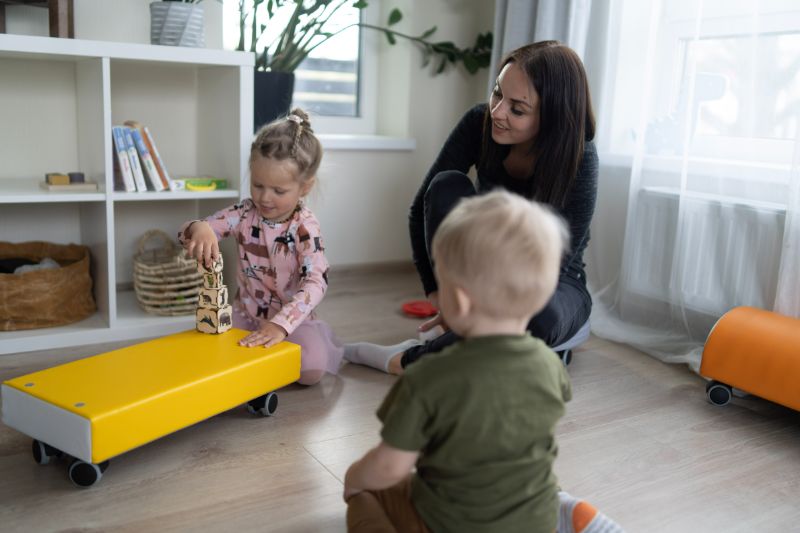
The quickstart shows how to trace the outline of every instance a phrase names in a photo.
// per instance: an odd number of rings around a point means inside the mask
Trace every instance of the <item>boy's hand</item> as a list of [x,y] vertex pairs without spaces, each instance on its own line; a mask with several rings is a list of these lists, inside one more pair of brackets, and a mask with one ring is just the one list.
[[287,332],[281,327],[271,322],[268,322],[260,328],[239,341],[239,345],[249,347],[258,346],[262,345],[266,348],[270,347],[283,341],[287,337]]
[[345,473],[343,499],[347,501],[364,490],[382,490],[390,487],[401,481],[410,474],[419,456],[419,452],[411,452],[395,448],[382,441],[379,445],[367,452],[362,458],[351,465]]
[[208,269],[212,268],[213,263],[219,255],[219,248],[218,241],[214,232],[211,228],[209,224],[203,221],[197,221],[190,226],[188,240],[185,246],[188,255],[195,258]]

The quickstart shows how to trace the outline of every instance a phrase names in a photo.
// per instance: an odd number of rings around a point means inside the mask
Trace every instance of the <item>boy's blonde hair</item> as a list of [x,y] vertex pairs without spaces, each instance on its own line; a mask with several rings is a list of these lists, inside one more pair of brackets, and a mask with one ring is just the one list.
[[315,177],[322,158],[322,148],[320,142],[312,130],[308,114],[300,108],[294,108],[287,117],[280,118],[260,128],[256,135],[251,147],[249,162],[251,166],[256,156],[279,160],[291,159],[295,162],[299,171],[298,179],[302,183]]
[[554,292],[558,281],[561,258],[570,238],[564,221],[547,206],[507,192],[493,192],[488,194],[463,200],[449,213],[436,231],[432,245],[432,255],[439,269],[455,284],[467,291],[478,311],[494,318],[532,317],[544,307]]

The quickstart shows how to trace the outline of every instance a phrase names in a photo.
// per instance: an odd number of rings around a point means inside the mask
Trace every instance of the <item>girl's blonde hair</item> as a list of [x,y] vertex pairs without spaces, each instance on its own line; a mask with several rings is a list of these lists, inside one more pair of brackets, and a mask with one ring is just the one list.
[[303,183],[315,177],[322,158],[322,146],[311,127],[308,114],[300,108],[293,108],[287,117],[281,118],[263,126],[259,129],[251,146],[249,162],[251,166],[257,156],[279,160],[285,160],[289,159],[295,162],[299,171],[298,180]]
[[565,223],[549,206],[503,191],[498,191],[463,200],[447,215],[436,231],[432,245],[434,261],[444,276],[467,291],[479,311],[495,318],[530,318],[543,308],[554,292],[558,281],[561,258],[568,244],[569,236]]

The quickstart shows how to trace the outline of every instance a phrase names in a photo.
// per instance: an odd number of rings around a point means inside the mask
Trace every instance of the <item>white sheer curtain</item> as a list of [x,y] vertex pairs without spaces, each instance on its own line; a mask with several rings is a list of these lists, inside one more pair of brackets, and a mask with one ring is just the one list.
[[[800,2],[793,0],[619,0],[610,3],[608,52],[605,56],[605,80],[599,101],[601,165],[611,162],[619,169],[630,165],[623,251],[594,247],[588,257],[589,270],[620,264],[617,277],[592,287],[595,301],[592,323],[594,334],[633,345],[663,360],[699,366],[703,343],[717,319],[734,306],[749,305],[800,318],[800,13]],[[610,228],[594,224],[593,239]],[[601,204],[617,201],[600,197]],[[624,199],[615,204],[625,210]]]
[[[557,40],[571,47],[580,57],[584,56],[588,32],[592,0],[496,0],[494,28],[494,43],[490,68],[491,73],[495,73],[501,58],[510,51],[529,43],[544,40]],[[489,91],[493,88],[495,82],[493,74],[489,78]]]

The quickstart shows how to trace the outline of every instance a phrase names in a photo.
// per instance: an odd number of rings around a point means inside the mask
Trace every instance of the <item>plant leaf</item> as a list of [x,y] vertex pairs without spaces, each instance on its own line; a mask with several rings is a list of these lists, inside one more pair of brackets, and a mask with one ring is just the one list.
[[476,48],[486,48],[491,49],[493,42],[493,36],[491,32],[488,32],[484,34],[479,34],[476,41]]
[[402,20],[403,16],[401,12],[398,8],[394,8],[390,13],[388,20],[388,25],[391,26],[397,23]]
[[470,74],[474,74],[479,68],[478,62],[476,60],[471,54],[465,54],[463,58],[463,64],[466,69]]
[[420,35],[420,39],[425,39],[429,37],[434,33],[436,32],[437,28],[437,26],[433,26],[422,34]]
[[368,5],[366,1],[362,0],[357,0],[359,1],[354,2],[352,6],[354,8],[359,9],[363,9],[367,7],[368,7]]
[[396,39],[392,32],[388,31],[384,31],[385,34],[390,45],[392,45],[396,44]]

